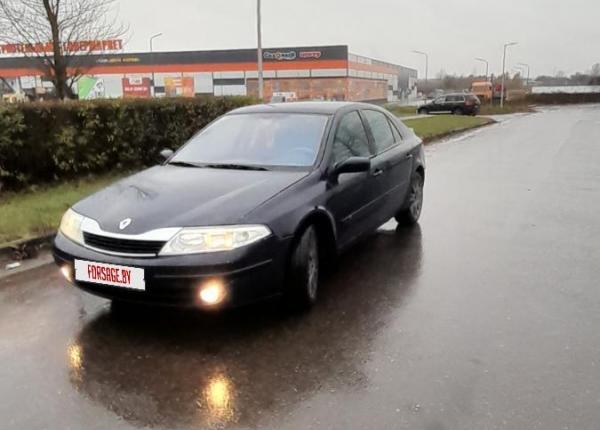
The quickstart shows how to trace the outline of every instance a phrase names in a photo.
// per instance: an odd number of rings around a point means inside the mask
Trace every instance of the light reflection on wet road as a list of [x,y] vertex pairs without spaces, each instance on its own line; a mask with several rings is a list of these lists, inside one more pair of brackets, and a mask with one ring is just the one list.
[[339,269],[328,278],[318,306],[308,316],[289,315],[270,304],[215,315],[159,310],[110,309],[109,303],[66,287],[55,267],[47,267],[0,282],[0,429],[262,428],[275,429],[335,428],[478,429],[592,429],[600,423],[600,291],[597,287],[600,270],[600,147],[600,106],[556,108],[483,129],[467,138],[429,146],[425,209],[420,229],[397,231],[392,221],[343,256]]

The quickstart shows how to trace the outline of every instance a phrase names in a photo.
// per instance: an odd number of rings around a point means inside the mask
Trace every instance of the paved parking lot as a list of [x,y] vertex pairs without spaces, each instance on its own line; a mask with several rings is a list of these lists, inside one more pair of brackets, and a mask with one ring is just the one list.
[[199,315],[187,312],[111,310],[109,303],[66,287],[56,268],[48,266],[0,281],[0,429],[171,429],[175,428],[348,429],[597,429],[600,425],[600,157],[600,106],[548,108],[540,113],[518,117],[449,141],[429,146],[425,207],[419,229],[397,231],[393,221],[346,254],[335,272],[326,281],[321,300],[312,314],[289,316],[271,304],[215,315]]

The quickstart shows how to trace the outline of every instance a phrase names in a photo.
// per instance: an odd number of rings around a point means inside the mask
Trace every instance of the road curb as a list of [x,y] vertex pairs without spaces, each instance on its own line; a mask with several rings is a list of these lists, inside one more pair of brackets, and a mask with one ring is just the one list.
[[0,260],[9,259],[17,252],[24,250],[33,248],[39,251],[40,250],[50,246],[57,232],[52,232],[36,237],[22,239],[2,244],[0,244]]

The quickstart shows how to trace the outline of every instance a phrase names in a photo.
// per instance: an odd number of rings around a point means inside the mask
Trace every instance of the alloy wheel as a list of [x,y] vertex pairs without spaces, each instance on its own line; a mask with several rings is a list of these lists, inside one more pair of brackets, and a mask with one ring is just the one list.
[[416,177],[411,186],[411,191],[409,209],[414,219],[418,218],[422,209],[423,199],[423,179],[419,176]]
[[312,238],[307,258],[307,264],[306,268],[307,272],[307,286],[308,294],[311,299],[315,299],[316,297],[318,285],[319,271],[318,251],[317,250],[316,241]]

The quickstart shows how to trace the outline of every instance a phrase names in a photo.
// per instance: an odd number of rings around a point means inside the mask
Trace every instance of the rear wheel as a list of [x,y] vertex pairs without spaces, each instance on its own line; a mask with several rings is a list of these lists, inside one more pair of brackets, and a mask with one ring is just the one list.
[[452,113],[455,115],[461,115],[463,114],[463,110],[460,108],[457,108],[453,109]]
[[404,206],[405,208],[401,210],[396,214],[395,218],[398,223],[402,225],[413,225],[417,223],[422,210],[424,190],[424,176],[419,172],[415,172],[412,178],[409,192],[407,197],[407,201]]
[[418,109],[417,113],[420,115],[424,115],[428,114],[428,113],[427,109],[421,108],[422,109]]
[[319,260],[318,239],[315,227],[312,225],[305,229],[295,244],[289,263],[286,296],[288,304],[297,309],[308,309],[316,302],[319,284]]

